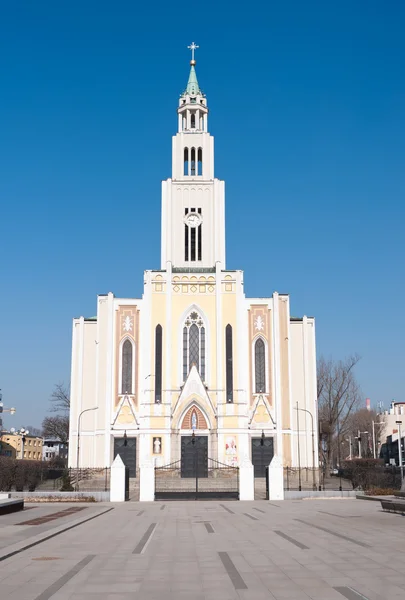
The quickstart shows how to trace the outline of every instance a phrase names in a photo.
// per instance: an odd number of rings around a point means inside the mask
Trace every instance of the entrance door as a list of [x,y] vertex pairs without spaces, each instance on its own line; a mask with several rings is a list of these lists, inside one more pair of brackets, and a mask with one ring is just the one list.
[[198,474],[198,478],[208,478],[208,436],[195,436],[194,441],[192,436],[181,436],[181,478],[195,478]]
[[273,457],[274,453],[274,441],[272,437],[268,437],[263,440],[262,438],[252,438],[252,463],[254,466],[254,477],[257,478],[266,476],[266,468],[270,463]]
[[136,477],[136,438],[123,438],[114,438],[114,460],[117,455],[120,456],[125,466],[127,466],[129,470],[129,477],[133,478]]

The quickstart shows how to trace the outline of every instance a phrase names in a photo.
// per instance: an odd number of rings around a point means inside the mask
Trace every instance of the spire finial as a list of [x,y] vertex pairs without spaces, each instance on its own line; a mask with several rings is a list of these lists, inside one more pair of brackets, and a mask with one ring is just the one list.
[[194,66],[196,63],[194,55],[195,50],[199,48],[199,46],[194,43],[196,42],[192,42],[191,45],[188,46],[188,49],[190,49],[192,53],[192,58],[190,62],[191,66]]

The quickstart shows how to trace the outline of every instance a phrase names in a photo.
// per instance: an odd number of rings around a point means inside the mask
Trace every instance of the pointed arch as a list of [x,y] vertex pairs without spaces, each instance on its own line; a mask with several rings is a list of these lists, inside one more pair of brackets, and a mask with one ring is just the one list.
[[266,345],[265,341],[262,336],[258,336],[253,342],[254,370],[254,393],[267,393],[266,361]]
[[[193,428],[198,429],[211,429],[211,423],[209,418],[207,414],[199,404],[196,399],[193,399],[184,409],[181,414],[178,422],[180,429],[188,429],[192,430]],[[195,414],[197,419],[195,428],[193,426],[193,414]]]

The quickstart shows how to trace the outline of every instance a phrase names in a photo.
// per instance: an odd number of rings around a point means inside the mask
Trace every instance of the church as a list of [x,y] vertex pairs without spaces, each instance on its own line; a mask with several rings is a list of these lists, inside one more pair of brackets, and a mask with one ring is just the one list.
[[291,317],[289,294],[273,293],[272,297],[246,298],[244,291],[243,271],[226,268],[225,217],[225,183],[215,175],[214,138],[210,133],[208,99],[199,86],[194,55],[197,45],[190,45],[192,57],[187,85],[179,98],[177,132],[172,139],[172,177],[162,182],[161,215],[161,269],[144,271],[144,290],[141,298],[116,298],[113,293],[97,296],[97,317],[73,319],[69,456],[69,466],[84,468],[109,467],[118,453],[129,468],[130,477],[136,477],[142,464],[153,464],[157,467],[180,463],[182,476],[192,476],[191,444],[198,444],[200,468],[204,470],[209,459],[228,466],[239,466],[245,461],[253,463],[255,477],[261,477],[274,454],[280,457],[284,466],[318,467],[315,325],[313,317]]

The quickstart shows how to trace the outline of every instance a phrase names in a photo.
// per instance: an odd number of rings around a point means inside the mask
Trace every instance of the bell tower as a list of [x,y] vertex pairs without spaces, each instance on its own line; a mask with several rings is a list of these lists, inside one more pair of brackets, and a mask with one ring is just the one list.
[[225,270],[225,226],[224,203],[224,182],[214,178],[214,139],[208,131],[208,109],[206,96],[199,87],[195,68],[196,62],[194,54],[198,46],[193,42],[189,47],[192,53],[189,76],[186,88],[179,98],[178,115],[178,130],[172,141],[172,178],[162,182],[162,225],[161,248],[161,268],[165,271],[168,262],[173,267],[194,270],[217,267]]

